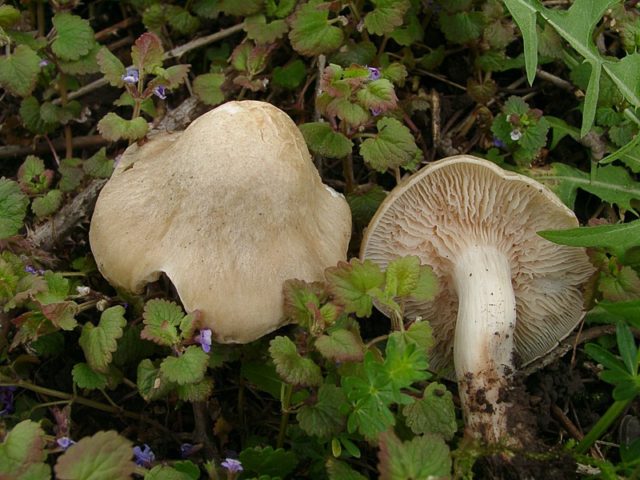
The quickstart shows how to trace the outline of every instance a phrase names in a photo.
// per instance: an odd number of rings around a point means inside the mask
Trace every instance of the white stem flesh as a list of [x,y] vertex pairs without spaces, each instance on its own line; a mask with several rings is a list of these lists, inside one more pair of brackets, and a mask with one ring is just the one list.
[[505,255],[492,246],[474,246],[466,249],[455,263],[454,282],[459,300],[459,305],[454,344],[454,360],[467,432],[473,436],[491,443],[497,442],[507,436],[507,411],[510,404],[504,399],[513,371],[514,336],[516,323],[516,307],[509,263]]

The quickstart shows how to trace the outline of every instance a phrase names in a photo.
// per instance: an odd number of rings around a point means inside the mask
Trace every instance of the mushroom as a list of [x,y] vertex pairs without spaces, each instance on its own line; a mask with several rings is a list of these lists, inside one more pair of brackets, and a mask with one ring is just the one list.
[[365,232],[360,256],[384,267],[397,256],[417,255],[423,263],[432,267],[441,284],[440,292],[432,302],[408,301],[405,310],[407,319],[428,319],[433,329],[436,345],[431,353],[431,367],[450,377],[453,363],[468,434],[495,443],[510,436],[507,413],[512,405],[508,397],[517,363],[527,363],[548,352],[577,325],[583,314],[582,286],[594,272],[584,249],[553,244],[536,234],[539,230],[572,228],[579,224],[575,216],[549,189],[530,178],[503,170],[491,162],[466,155],[460,155],[441,160],[425,167],[398,185],[382,203]]
[[325,268],[345,259],[351,231],[351,214],[344,197],[322,183],[300,131],[286,114],[270,104],[256,101],[241,101],[227,103],[199,117],[184,132],[160,134],[141,146],[133,145],[128,148],[98,198],[90,227],[91,248],[100,272],[113,286],[137,293],[164,273],[170,279],[187,311],[199,310],[203,328],[211,329],[217,341],[223,343],[244,343],[252,341],[284,325],[282,283],[287,279],[321,280]]

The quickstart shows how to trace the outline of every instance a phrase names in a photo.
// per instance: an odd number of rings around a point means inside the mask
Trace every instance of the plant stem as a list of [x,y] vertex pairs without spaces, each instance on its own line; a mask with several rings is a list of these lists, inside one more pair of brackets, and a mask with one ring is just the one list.
[[293,390],[293,386],[289,384],[283,384],[284,392],[281,398],[281,409],[282,413],[280,425],[279,433],[277,441],[276,448],[283,448],[290,414],[290,406]]
[[[65,150],[65,158],[71,158],[73,155],[73,139],[71,127],[68,123],[64,125]],[[68,98],[66,82],[66,75],[60,71],[59,77],[58,88],[60,94],[61,104],[64,109],[68,102]]]
[[605,413],[579,443],[576,448],[576,453],[584,454],[602,435],[610,426],[624,411],[634,398],[624,400],[616,401],[611,405]]

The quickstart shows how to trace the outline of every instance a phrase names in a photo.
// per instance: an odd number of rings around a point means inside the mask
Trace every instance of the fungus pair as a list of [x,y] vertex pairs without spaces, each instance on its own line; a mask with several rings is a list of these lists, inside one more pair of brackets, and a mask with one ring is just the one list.
[[[200,310],[203,327],[211,329],[219,342],[249,343],[282,325],[282,284],[291,277],[310,281],[323,278],[323,270],[345,258],[351,230],[350,211],[344,198],[322,183],[299,130],[286,114],[265,102],[229,102],[194,121],[184,132],[160,135],[141,146],[129,146],[98,200],[90,229],[91,246],[99,269],[111,284],[136,293],[163,273],[172,281],[187,311]],[[510,405],[503,393],[509,386],[517,361],[526,363],[549,351],[576,326],[582,314],[582,285],[593,272],[584,250],[553,244],[536,235],[539,230],[577,227],[576,217],[550,191],[530,178],[504,171],[490,162],[463,155],[432,163],[403,182],[384,200],[365,233],[360,256],[384,267],[397,256],[415,255],[432,268],[442,282],[439,295],[431,302],[407,301],[406,312],[410,319],[422,318],[431,322],[436,340],[431,366],[448,374],[454,364],[468,432],[494,443],[508,434],[506,413]]]

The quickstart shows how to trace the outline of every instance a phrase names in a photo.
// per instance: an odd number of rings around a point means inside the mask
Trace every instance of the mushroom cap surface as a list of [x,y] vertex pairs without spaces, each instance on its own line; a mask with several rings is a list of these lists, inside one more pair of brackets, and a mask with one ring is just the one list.
[[200,310],[203,328],[211,328],[217,341],[227,343],[247,343],[266,334],[284,324],[282,286],[285,279],[321,280],[325,268],[345,259],[351,232],[351,214],[345,198],[323,184],[313,164],[303,136],[288,115],[268,103],[254,101],[228,102],[199,117],[183,132],[158,135],[142,146],[133,145],[128,148],[99,196],[91,222],[90,243],[99,270],[113,286],[139,293],[147,283],[157,280],[163,271],[173,283],[187,311]]
[[543,185],[525,176],[504,170],[491,162],[466,155],[460,155],[437,161],[425,167],[399,184],[384,200],[368,226],[363,239],[360,256],[384,267],[395,257],[417,254],[423,264],[431,266],[440,281],[440,290],[435,299],[427,303],[408,299],[404,315],[411,320],[420,317],[430,322],[436,343],[431,353],[431,368],[452,377],[454,336],[458,307],[458,298],[452,276],[457,256],[467,247],[489,245],[494,246],[508,258],[516,304],[515,350],[520,361],[525,364],[548,352],[573,330],[583,315],[583,285],[594,271],[584,249],[554,244],[535,234],[540,230],[573,228],[579,225],[574,213]]

